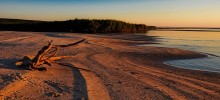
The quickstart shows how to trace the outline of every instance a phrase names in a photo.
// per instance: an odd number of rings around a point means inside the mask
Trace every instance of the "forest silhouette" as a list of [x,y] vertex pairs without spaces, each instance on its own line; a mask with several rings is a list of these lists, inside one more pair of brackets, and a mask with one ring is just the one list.
[[83,33],[144,33],[147,31],[152,30],[157,28],[154,26],[147,26],[144,24],[135,24],[127,23],[122,21],[114,20],[104,20],[92,19],[94,20],[86,19],[78,19],[62,21],[43,21],[31,20],[11,19],[7,19],[1,18],[0,21],[0,30],[15,31],[25,31],[44,32],[64,32]]

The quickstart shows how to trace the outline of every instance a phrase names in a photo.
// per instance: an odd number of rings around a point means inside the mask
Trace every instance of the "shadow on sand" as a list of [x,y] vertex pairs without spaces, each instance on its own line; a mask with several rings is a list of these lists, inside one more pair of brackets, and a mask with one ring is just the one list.
[[19,70],[24,70],[26,69],[16,67],[15,62],[21,59],[0,59],[0,68],[8,69]]
[[[76,100],[88,100],[88,93],[86,84],[86,80],[85,79],[81,73],[78,68],[71,64],[62,64],[58,63],[61,65],[66,66],[70,68],[71,68],[73,75],[74,80],[73,85],[74,86],[73,91],[73,99]],[[15,62],[19,60],[20,59],[0,59],[0,69],[2,68],[6,69],[19,70],[27,70],[25,69],[16,67],[15,64]]]
[[45,36],[53,37],[62,38],[75,38],[73,37],[64,35],[67,33],[63,34],[64,33],[46,33]]
[[85,78],[83,76],[79,70],[81,68],[78,68],[71,64],[67,63],[58,63],[61,65],[66,66],[72,69],[74,81],[73,84],[74,87],[73,92],[73,99],[76,100],[88,100],[89,98],[88,99],[88,94],[86,82]]
[[87,90],[86,81],[80,72],[79,69],[75,68],[72,68],[74,80],[74,84],[73,82],[74,86],[74,91],[73,98],[77,100],[79,99],[80,100],[88,100],[88,94]]

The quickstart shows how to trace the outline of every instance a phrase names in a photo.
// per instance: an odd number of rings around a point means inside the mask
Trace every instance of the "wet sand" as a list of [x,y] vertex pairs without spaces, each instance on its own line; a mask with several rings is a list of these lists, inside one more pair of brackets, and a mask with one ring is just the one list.
[[[83,34],[59,33],[55,34],[42,32],[19,32],[1,31],[0,36],[0,98],[21,100],[26,99],[83,99],[97,100],[98,99],[107,100],[111,99],[116,100],[163,100],[168,100],[172,99],[179,100],[184,100],[188,99],[192,100],[203,99],[220,100],[220,74],[216,73],[183,69],[170,66],[163,64],[163,61],[175,59],[183,59],[205,57],[205,55],[189,51],[182,50],[174,48],[169,48],[146,46],[136,46],[142,44],[149,44],[154,42],[153,38],[142,35],[122,34],[101,35],[95,34]],[[77,45],[60,49],[58,56],[68,56],[70,57],[52,63],[52,67],[47,66],[48,70],[46,71],[39,71],[19,69],[15,67],[14,62],[26,55],[36,55],[38,51],[45,45],[47,41],[53,40],[55,45],[64,45],[76,42],[81,39],[86,39],[86,41]]]

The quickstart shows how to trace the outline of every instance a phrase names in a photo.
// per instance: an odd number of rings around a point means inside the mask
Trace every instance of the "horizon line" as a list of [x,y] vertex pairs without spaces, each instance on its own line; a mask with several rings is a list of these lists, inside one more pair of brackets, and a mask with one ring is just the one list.
[[[116,19],[112,19],[106,18],[108,19],[93,18],[75,18],[71,19],[70,17],[70,19],[62,20],[43,20],[33,19],[29,19],[15,18],[10,18],[0,17],[0,19],[10,19],[21,20],[36,21],[46,21],[44,22],[49,21],[65,21],[78,19],[82,19],[95,20],[113,20],[122,21],[127,23],[131,23],[132,22],[128,22],[121,20]],[[186,28],[197,29],[195,28],[200,29],[220,29],[220,27],[205,26],[163,26],[149,25],[145,24],[147,26],[156,26],[158,28],[173,28],[188,29]],[[144,23],[134,23],[137,24],[142,24]]]

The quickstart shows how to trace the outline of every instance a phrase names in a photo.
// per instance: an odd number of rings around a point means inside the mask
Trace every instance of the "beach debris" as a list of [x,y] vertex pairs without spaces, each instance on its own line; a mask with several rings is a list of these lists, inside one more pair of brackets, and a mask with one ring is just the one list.
[[75,45],[80,43],[86,40],[84,39],[81,40],[77,42],[65,45],[52,45],[52,43],[53,41],[48,42],[48,44],[41,49],[37,54],[36,56],[24,56],[22,60],[17,61],[15,65],[18,67],[27,69],[32,70],[32,69],[42,71],[47,70],[46,67],[42,67],[42,65],[47,64],[45,65],[52,66],[51,63],[51,62],[65,58],[69,57],[67,56],[56,56],[58,52],[59,48],[63,47],[67,47]]
[[55,92],[47,92],[46,94],[51,97],[58,97],[64,94],[61,93]]

